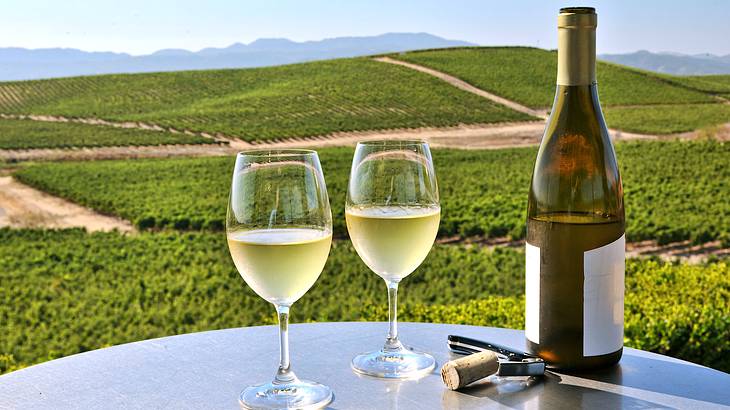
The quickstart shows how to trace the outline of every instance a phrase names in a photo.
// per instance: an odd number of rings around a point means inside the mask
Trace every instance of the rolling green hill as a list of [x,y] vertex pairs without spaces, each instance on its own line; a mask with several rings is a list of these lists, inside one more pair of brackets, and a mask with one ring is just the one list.
[[723,95],[724,94],[730,94],[730,75],[715,75],[693,76],[678,76],[662,75],[662,77],[677,84],[705,92]]
[[20,120],[0,119],[0,149],[58,148],[77,147],[90,147],[128,145],[198,144],[215,143],[212,139],[181,133],[174,134],[169,132],[146,130],[117,128],[76,123],[59,123],[28,120]]
[[[557,69],[557,54],[552,51],[522,47],[491,47],[487,48],[461,48],[441,50],[411,52],[392,56],[398,59],[430,67],[458,77],[476,86],[533,108],[549,108],[552,104],[555,91],[555,81]],[[714,101],[709,96],[702,92],[680,87],[665,81],[660,77],[647,72],[599,61],[596,69],[602,106],[665,104],[710,103]]]
[[[657,74],[600,61],[597,65],[597,78],[601,103],[610,127],[633,132],[666,134],[693,130],[721,123],[730,122],[730,106],[718,103],[712,94],[730,93],[730,76],[706,76],[684,77]],[[555,52],[535,48],[517,47],[492,47],[488,48],[462,48],[422,51],[397,54],[391,57],[436,69],[455,76],[483,89],[533,108],[549,108],[553,103],[557,65],[557,58]],[[682,105],[673,109],[668,105]],[[642,106],[634,112],[635,106]]]
[[614,107],[603,110],[607,125],[626,131],[648,134],[656,133],[661,134],[670,134],[703,129],[712,125],[730,122],[730,105],[726,104],[673,104],[669,105],[657,105]]
[[[183,159],[74,162],[33,165],[19,169],[15,176],[21,181],[87,206],[131,220],[140,228],[163,228],[221,230],[223,226],[233,158],[195,158]],[[712,141],[683,142],[638,142],[617,144],[616,149],[625,189],[627,217],[627,239],[631,241],[653,239],[666,243],[688,239],[700,243],[722,238],[730,245],[730,202],[716,199],[730,196],[730,144]],[[433,150],[441,193],[442,217],[440,231],[441,236],[524,237],[526,197],[537,148],[527,148],[494,150]],[[345,191],[352,158],[352,148],[329,148],[319,150],[331,200],[336,234],[345,235],[344,214]]]
[[[366,58],[354,58],[255,69],[217,70],[94,76],[0,83],[0,113],[57,115],[72,117],[93,117],[115,121],[142,121],[173,128],[212,133],[218,132],[252,141],[327,134],[332,132],[519,121],[530,117],[461,90],[429,75],[402,67],[376,62]],[[678,77],[651,73],[599,61],[598,68],[601,100],[610,126],[626,131],[649,133],[673,133],[691,130],[730,121],[730,105],[719,104],[715,95],[730,96],[730,76]],[[556,52],[524,47],[494,47],[490,48],[463,48],[403,53],[392,57],[424,65],[454,75],[478,87],[534,108],[548,108],[553,100],[556,66]],[[141,137],[117,138],[77,138],[71,135],[66,139],[37,137],[37,144],[8,134],[4,147],[99,146],[111,141],[133,145],[156,143],[154,139]]]
[[327,134],[331,132],[409,127],[456,125],[462,123],[488,123],[532,119],[528,116],[458,89],[428,75],[411,70],[366,59],[355,58],[274,67],[234,70],[218,70],[122,75],[107,75],[32,81],[0,83],[0,112],[9,113],[61,115],[71,117],[93,117],[118,121],[145,121],[168,127],[213,133],[219,132],[249,140],[259,140]]

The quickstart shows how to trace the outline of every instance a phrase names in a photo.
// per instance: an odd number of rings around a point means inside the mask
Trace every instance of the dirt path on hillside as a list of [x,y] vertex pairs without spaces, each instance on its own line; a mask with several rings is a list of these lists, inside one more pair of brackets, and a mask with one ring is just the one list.
[[197,132],[189,130],[178,129],[171,127],[165,127],[155,124],[140,122],[128,121],[122,122],[110,121],[91,117],[87,118],[69,117],[49,115],[15,114],[10,114],[0,113],[0,119],[27,120],[44,122],[67,123],[76,123],[99,126],[128,129],[137,129],[149,131],[166,132],[177,134],[181,133],[203,137],[221,143],[233,144],[234,146],[239,142],[246,143],[235,138],[219,134],[214,134],[203,132]]
[[327,135],[302,138],[292,138],[253,143],[237,140],[227,144],[203,144],[147,146],[125,146],[81,148],[0,150],[0,159],[9,162],[43,160],[82,160],[193,156],[211,156],[232,155],[236,152],[249,149],[282,148],[317,148],[333,146],[354,146],[358,141],[380,139],[424,139],[436,147],[443,147],[469,149],[501,148],[534,145],[538,143],[544,128],[544,122],[534,122],[486,124],[436,128],[432,127],[372,131],[338,132]]
[[[0,159],[7,162],[45,160],[81,160],[197,156],[211,156],[232,155],[236,152],[249,149],[280,148],[317,148],[333,146],[354,146],[358,141],[380,139],[423,139],[435,147],[465,149],[495,149],[536,145],[540,142],[545,126],[543,121],[528,122],[466,125],[450,127],[431,127],[367,131],[339,132],[326,135],[302,138],[292,138],[253,143],[236,140],[226,140],[227,144],[203,144],[147,146],[125,146],[84,148],[0,150]],[[609,130],[614,140],[631,140],[691,139],[697,137],[698,132],[693,132],[663,136],[638,134]],[[730,124],[726,124],[719,133],[730,139]],[[225,138],[219,134],[218,139]]]
[[91,148],[30,149],[18,150],[0,150],[0,160],[8,162],[31,161],[83,160],[121,159],[142,158],[189,157],[233,155],[237,150],[228,145],[218,144],[193,144],[191,145],[130,146],[97,147]]
[[[710,257],[730,257],[730,248],[723,248],[720,241],[715,241],[696,246],[689,241],[660,245],[655,241],[642,241],[626,244],[626,258],[656,257],[669,262],[678,260],[684,262],[694,264],[702,263]],[[502,247],[521,249],[525,246],[525,240],[511,240],[507,238],[484,238],[480,237],[466,238],[452,237],[452,238],[439,238],[436,243],[445,244],[487,247],[487,248]]]
[[627,243],[627,257],[656,256],[663,260],[668,261],[679,260],[690,263],[701,263],[711,256],[722,257],[730,256],[730,248],[722,248],[721,241],[715,241],[699,245],[694,245],[689,241],[680,242],[663,245],[659,245],[654,241],[641,241],[643,242]]
[[134,232],[134,227],[128,222],[117,218],[101,215],[89,209],[34,189],[18,182],[9,176],[0,176],[0,227],[33,228],[61,228],[82,227],[90,231],[110,231],[116,229],[122,232]]
[[394,59],[387,57],[378,57],[373,60],[381,62],[403,66],[434,76],[456,87],[468,92],[475,94],[493,101],[497,103],[508,107],[516,111],[540,118],[547,119],[547,110],[536,110],[478,88],[458,78],[442,72],[420,65]]

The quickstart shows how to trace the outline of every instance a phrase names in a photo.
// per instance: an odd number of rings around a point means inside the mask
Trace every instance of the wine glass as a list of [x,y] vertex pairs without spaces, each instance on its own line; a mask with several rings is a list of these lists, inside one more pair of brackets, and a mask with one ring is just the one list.
[[397,322],[397,292],[399,282],[414,271],[423,261],[429,252],[437,235],[440,218],[439,196],[435,172],[428,144],[422,141],[403,141],[393,140],[361,142],[357,144],[351,170],[345,212],[348,231],[354,247],[363,261],[371,270],[384,279],[387,285],[389,306],[389,330],[386,341],[382,349],[356,356],[352,361],[351,366],[357,373],[389,379],[404,379],[420,377],[431,372],[437,363],[431,355],[404,346],[398,339]]
[[242,152],[237,155],[232,181],[226,224],[228,246],[235,266],[246,283],[261,297],[274,305],[278,314],[280,341],[280,361],[278,371],[272,382],[248,387],[240,394],[239,401],[242,407],[259,409],[300,408],[321,408],[333,400],[330,388],[318,383],[298,379],[290,367],[288,339],[288,319],[290,306],[307,292],[321,274],[329,253],[332,239],[332,219],[328,196],[318,156],[314,150],[267,150]]

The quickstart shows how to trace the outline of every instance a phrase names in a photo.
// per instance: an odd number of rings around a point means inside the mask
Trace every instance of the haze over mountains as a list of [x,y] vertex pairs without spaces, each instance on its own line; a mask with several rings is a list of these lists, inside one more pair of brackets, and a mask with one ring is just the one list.
[[[148,55],[135,56],[125,53],[93,52],[64,48],[30,49],[10,47],[0,49],[0,81],[48,78],[83,75],[225,68],[241,68],[277,65],[316,60],[359,56],[421,49],[472,46],[477,44],[456,40],[450,40],[426,33],[389,33],[367,37],[341,37],[317,41],[297,42],[286,39],[260,39],[248,44],[236,43],[224,48],[206,48],[195,52],[181,49],[163,49]],[[632,53],[599,55],[600,59],[647,70],[679,75],[730,74],[730,55],[718,56],[709,54],[699,55],[687,55],[676,53],[655,53],[647,51],[639,51]]]
[[124,53],[100,52],[87,52],[75,49],[53,48],[46,49],[0,48],[0,80],[17,80],[47,78],[82,75],[223,68],[239,68],[278,65],[315,60],[357,56],[431,48],[439,48],[477,45],[466,41],[449,40],[426,33],[388,33],[369,37],[341,37],[317,41],[297,42],[286,39],[260,39],[248,44],[236,43],[224,48],[206,48],[196,52],[179,49],[163,49],[149,55],[135,56]]
[[599,59],[614,62],[620,64],[652,71],[670,74],[681,75],[730,74],[730,54],[723,56],[719,56],[708,54],[689,55],[678,53],[656,53],[643,50],[632,53],[622,54],[603,54],[598,56]]

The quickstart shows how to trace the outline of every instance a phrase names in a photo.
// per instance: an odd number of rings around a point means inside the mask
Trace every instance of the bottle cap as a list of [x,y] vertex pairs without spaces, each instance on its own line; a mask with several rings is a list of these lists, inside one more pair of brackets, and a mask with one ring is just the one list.
[[595,84],[595,67],[597,15],[594,8],[586,7],[569,7],[560,9],[558,20],[558,67],[557,84],[567,86],[586,85]]
[[582,28],[595,29],[597,26],[597,15],[594,8],[590,7],[568,7],[564,8],[561,8],[558,18],[558,28]]

